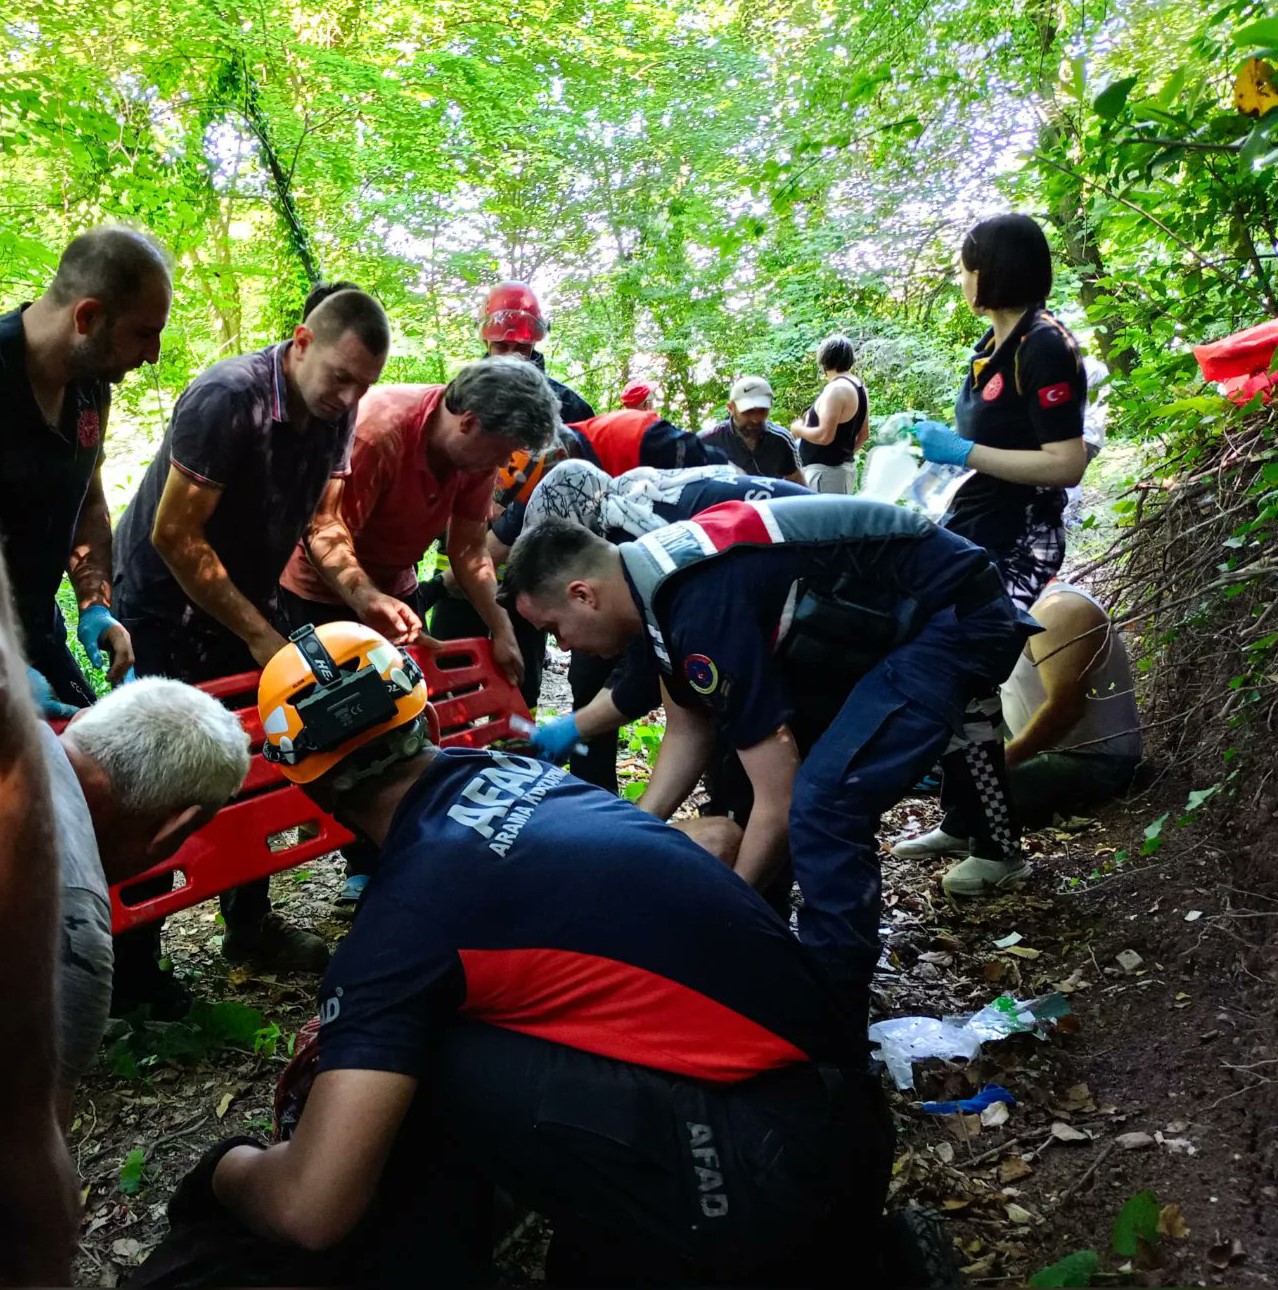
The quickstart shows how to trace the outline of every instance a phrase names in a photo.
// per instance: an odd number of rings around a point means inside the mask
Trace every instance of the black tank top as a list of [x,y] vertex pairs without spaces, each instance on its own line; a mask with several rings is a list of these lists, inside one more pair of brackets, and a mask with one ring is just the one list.
[[[850,461],[854,455],[856,438],[864,424],[868,413],[868,401],[864,385],[859,379],[850,375],[841,375],[834,380],[846,380],[852,383],[859,396],[859,406],[853,417],[837,426],[834,437],[828,444],[818,445],[804,438],[798,439],[801,465],[843,465]],[[813,404],[804,414],[805,424],[810,427],[818,426],[819,420]]]

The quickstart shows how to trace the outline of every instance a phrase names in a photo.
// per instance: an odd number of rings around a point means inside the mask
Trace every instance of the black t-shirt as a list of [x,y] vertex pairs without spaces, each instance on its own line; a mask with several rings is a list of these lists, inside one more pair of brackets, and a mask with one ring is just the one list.
[[797,474],[801,468],[794,436],[770,420],[764,423],[753,452],[728,418],[710,430],[700,432],[699,437],[708,444],[721,450],[729,462],[748,474],[779,478]]
[[861,1055],[838,1002],[807,951],[753,889],[687,837],[615,797],[532,758],[475,750],[441,752],[397,811],[352,929],[335,953],[321,990],[320,1069],[375,1069],[421,1076],[439,1028],[460,1016],[635,1064],[723,1084],[812,1059],[846,1064]]
[[[995,351],[992,328],[978,344],[955,408],[957,433],[978,444],[1002,449],[1037,450],[1045,444],[1081,437],[1088,388],[1078,345],[1071,333],[1043,307],[1029,310],[1006,341]],[[1063,512],[1065,490],[1013,483],[977,472],[959,488],[945,525],[997,555],[1013,546],[1030,522],[1056,523]]]
[[[803,438],[797,441],[800,459],[803,465],[843,465],[851,461],[854,455],[856,438],[865,423],[868,413],[868,399],[864,385],[857,377],[841,376],[833,379],[846,381],[854,387],[859,397],[857,412],[850,418],[837,425],[834,437],[829,444],[820,445]],[[814,405],[805,411],[804,418],[806,426],[815,428],[820,422]]]
[[329,479],[348,475],[354,415],[328,422],[311,416],[301,428],[291,424],[282,361],[289,342],[219,362],[195,380],[178,399],[169,428],[119,526],[115,543],[115,583],[122,613],[174,622],[208,618],[190,604],[167,564],[151,544],[150,535],[171,465],[196,482],[220,489],[221,496],[207,524],[205,536],[226,567],[231,583],[264,614],[274,605],[279,577],[307,526]]
[[67,386],[59,425],[49,426],[35,399],[25,365],[26,344],[22,323],[22,307],[0,316],[0,532],[16,609],[27,642],[47,639],[54,630],[55,596],[69,559],[82,505],[103,453],[103,441],[111,399],[110,384],[98,379],[75,379]]

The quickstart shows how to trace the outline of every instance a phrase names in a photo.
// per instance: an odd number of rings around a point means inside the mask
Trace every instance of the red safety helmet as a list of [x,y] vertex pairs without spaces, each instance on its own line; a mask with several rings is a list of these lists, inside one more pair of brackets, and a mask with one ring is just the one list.
[[492,288],[487,295],[480,318],[480,337],[486,342],[501,341],[518,344],[537,344],[548,334],[549,326],[542,314],[540,304],[530,287],[520,282],[503,282]]
[[623,407],[633,409],[638,409],[643,407],[653,394],[652,386],[645,380],[640,378],[631,381],[621,390],[620,401]]

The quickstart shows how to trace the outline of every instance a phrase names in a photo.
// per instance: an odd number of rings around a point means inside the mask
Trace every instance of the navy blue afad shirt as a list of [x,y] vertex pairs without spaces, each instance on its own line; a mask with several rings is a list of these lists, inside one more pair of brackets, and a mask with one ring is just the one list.
[[350,933],[335,953],[321,989],[320,1070],[361,1069],[424,1075],[439,1028],[460,1016],[601,1055],[707,1081],[734,1083],[764,1071],[811,1060],[847,1063],[863,1056],[818,968],[780,919],[746,883],[682,834],[616,798],[536,759],[486,751],[442,750],[400,806]]
[[[919,539],[865,545],[849,536],[845,554],[796,541],[767,546],[743,544],[695,564],[670,578],[658,592],[656,608],[672,670],[662,677],[673,700],[681,706],[709,712],[731,747],[744,750],[771,736],[782,724],[790,725],[804,753],[839,711],[853,682],[799,669],[777,656],[777,643],[801,588],[857,561],[866,569],[864,592],[870,605],[884,599],[918,603],[923,610],[951,604],[962,586],[988,562],[983,552],[943,530],[934,528]],[[649,674],[656,664],[645,634],[633,644],[619,688],[626,700],[641,673],[638,657],[646,657]]]

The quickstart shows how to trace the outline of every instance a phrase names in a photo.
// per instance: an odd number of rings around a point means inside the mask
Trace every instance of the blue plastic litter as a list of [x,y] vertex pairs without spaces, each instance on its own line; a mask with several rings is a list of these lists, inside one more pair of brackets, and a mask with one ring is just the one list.
[[1016,1105],[1016,1098],[1005,1088],[995,1085],[987,1085],[971,1098],[953,1101],[933,1102],[923,1102],[920,1107],[926,1112],[933,1114],[979,1113],[992,1104],[1002,1102],[1011,1105]]

